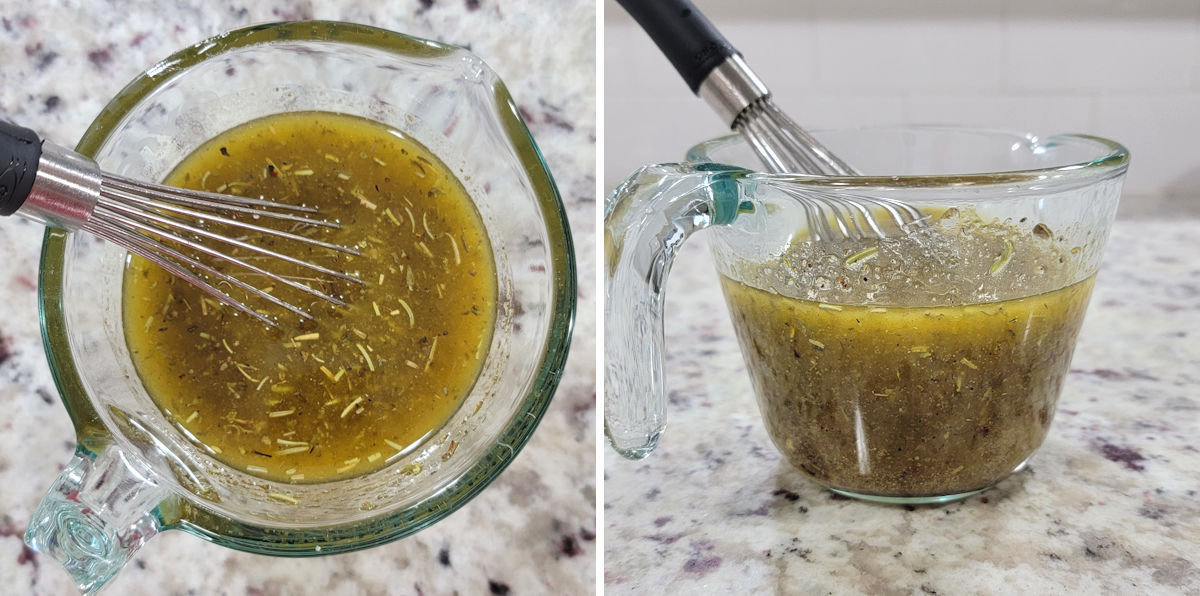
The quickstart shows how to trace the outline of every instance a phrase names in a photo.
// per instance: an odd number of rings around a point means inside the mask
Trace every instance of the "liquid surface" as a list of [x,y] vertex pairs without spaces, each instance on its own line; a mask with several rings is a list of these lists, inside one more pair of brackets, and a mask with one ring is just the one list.
[[[167,179],[166,184],[319,207],[321,219],[341,222],[337,231],[300,224],[295,232],[361,251],[357,258],[286,241],[268,241],[272,249],[354,275],[366,283],[322,283],[319,288],[343,299],[347,306],[324,305],[289,287],[272,287],[248,273],[243,279],[292,304],[302,305],[315,316],[308,321],[279,310],[279,327],[271,328],[237,313],[155,266],[134,257],[126,268],[123,299],[126,338],[137,370],[147,390],[164,413],[209,453],[229,466],[273,480],[310,483],[344,478],[376,470],[438,429],[458,407],[475,382],[490,343],[495,318],[496,276],[487,233],[465,189],[447,168],[423,146],[374,122],[343,115],[310,112],[270,116],[225,132],[185,159]],[[256,263],[274,271],[302,277],[309,274],[272,261]],[[268,310],[269,304],[246,299],[253,307]]]
[[[1053,285],[1066,278],[1066,263],[1038,227],[1028,234],[974,221],[959,228],[931,231],[928,238],[910,237],[870,252],[846,251],[831,257],[807,253],[812,244],[798,245],[777,262],[753,269],[751,284],[722,275],[722,284],[769,434],[795,466],[830,487],[861,494],[900,497],[955,495],[984,488],[1008,475],[1041,445],[1051,421],[1093,284],[1093,278],[1029,296],[1030,280]],[[810,277],[834,280],[824,287],[780,282],[798,268]],[[980,297],[1024,293],[1027,297],[989,301]],[[825,272],[813,264],[832,259],[837,262]],[[800,286],[810,290],[805,296],[787,296],[780,290],[801,293]],[[941,254],[929,248],[940,242]]]
[[1045,225],[1026,220],[986,221],[972,210],[925,208],[921,209],[929,218],[928,225],[910,232],[868,242],[805,242],[806,235],[798,235],[779,257],[757,264],[740,263],[729,274],[756,287],[803,299],[843,304],[905,305],[947,305],[995,302],[1044,293],[1064,287],[1082,278],[1077,272],[1091,246],[1064,246],[1064,237]]

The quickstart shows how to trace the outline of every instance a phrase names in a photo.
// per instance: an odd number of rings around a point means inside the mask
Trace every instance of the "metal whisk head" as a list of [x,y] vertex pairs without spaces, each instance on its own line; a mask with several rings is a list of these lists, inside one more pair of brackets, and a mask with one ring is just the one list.
[[[832,176],[857,176],[859,172],[839,158],[777,107],[765,85],[749,68],[739,54],[733,54],[713,69],[699,86],[699,94],[743,136],[769,171],[777,173],[802,173]],[[925,226],[928,216],[913,206],[898,200],[836,193],[784,190],[800,202],[807,215],[812,240],[860,240],[892,237]]]
[[833,193],[782,186],[777,189],[794,199],[803,211],[810,240],[835,242],[845,240],[858,242],[902,236],[927,225],[928,216],[909,204],[895,199],[840,192]]
[[[671,62],[693,91],[707,102],[730,127],[743,135],[770,172],[782,173],[801,173],[837,176],[856,176],[857,172],[827,149],[774,105],[767,87],[748,66],[740,54],[689,0],[616,0],[646,31]],[[834,240],[844,231],[843,237],[854,239],[851,231],[857,224],[856,218],[863,218],[862,232],[881,236],[888,228],[877,221],[872,209],[860,210],[851,202],[843,202],[839,196],[830,194],[811,204],[816,205],[829,204],[832,208],[829,213],[816,215],[813,219],[827,223],[824,230],[812,229],[814,236],[819,233]],[[924,225],[925,216],[913,207],[894,203],[888,213],[903,220],[901,229]],[[854,218],[844,219],[846,213],[854,213]]]
[[842,176],[858,175],[857,171],[835,155],[779,109],[768,95],[756,99],[737,116],[732,126],[750,143],[757,155],[772,172],[782,173],[793,172]]
[[[228,214],[237,213],[319,227],[338,228],[338,224],[299,215],[316,213],[316,208],[284,205],[265,200],[165,187],[105,174],[101,182],[101,192],[92,217],[81,228],[121,246],[187,281],[218,300],[265,323],[272,324],[267,317],[212,285],[224,282],[305,318],[312,318],[307,312],[197,258],[188,256],[172,244],[236,266],[274,282],[288,286],[325,301],[341,306],[345,303],[338,298],[311,286],[205,244],[206,239],[305,268],[316,274],[360,284],[356,277],[265,248],[241,239],[222,236],[204,225],[218,224],[265,236],[271,236],[357,256],[356,250],[291,233],[230,218]],[[211,283],[190,269],[189,265],[209,274]]]
[[[306,217],[317,212],[315,208],[280,204],[266,200],[160,186],[102,172],[94,161],[67,149],[41,141],[33,131],[0,121],[0,152],[8,153],[15,182],[0,185],[0,216],[16,213],[44,224],[71,230],[83,230],[120,246],[192,284],[215,299],[265,324],[275,325],[269,317],[216,287],[221,284],[268,302],[307,319],[311,314],[242,279],[249,276],[259,276],[273,284],[281,284],[326,302],[344,305],[338,297],[305,281],[321,286],[335,280],[361,284],[359,278],[261,246],[263,238],[285,240],[356,256],[356,250],[294,233],[307,226],[338,228],[336,223]],[[287,275],[256,264],[238,253],[247,253],[288,264],[289,271],[304,270],[306,276]],[[247,220],[273,220],[293,227],[289,232]],[[240,271],[240,276],[225,270],[228,266]],[[237,238],[224,234],[231,232],[245,234]]]

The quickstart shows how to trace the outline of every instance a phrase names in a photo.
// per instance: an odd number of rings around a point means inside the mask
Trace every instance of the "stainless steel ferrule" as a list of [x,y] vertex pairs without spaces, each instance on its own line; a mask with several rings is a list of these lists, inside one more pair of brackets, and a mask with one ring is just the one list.
[[90,218],[101,195],[102,173],[97,164],[92,160],[75,152],[49,142],[44,142],[33,185],[27,198],[16,213],[38,222],[69,230],[79,230]]
[[740,55],[735,54],[729,57],[710,72],[700,85],[698,95],[708,103],[725,121],[732,128],[739,115],[755,101],[771,94],[763,82],[750,69]]

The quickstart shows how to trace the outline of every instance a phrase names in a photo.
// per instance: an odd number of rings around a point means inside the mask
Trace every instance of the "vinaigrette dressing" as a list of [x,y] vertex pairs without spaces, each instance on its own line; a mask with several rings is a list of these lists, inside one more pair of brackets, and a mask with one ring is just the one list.
[[926,209],[930,226],[863,246],[796,241],[774,260],[752,267],[734,267],[720,279],[769,434],[791,463],[827,486],[863,495],[918,497],[968,493],[985,487],[1012,472],[1042,444],[1052,420],[1095,278],[1076,279],[1075,248],[1062,245],[1045,223],[1022,228],[1009,221],[984,220],[972,211]]
[[722,277],[722,284],[770,436],[794,465],[827,485],[864,494],[916,496],[961,493],[980,489],[1011,472],[1042,443],[1052,419],[1095,278],[1038,296],[984,304],[917,307],[835,305],[780,296]]
[[[286,286],[265,288],[269,293],[312,312],[309,321],[243,295],[230,294],[279,319],[278,327],[267,327],[218,303],[183,281],[135,256],[125,271],[123,299],[126,338],[136,368],[147,391],[164,413],[200,446],[227,465],[272,480],[309,483],[341,479],[377,470],[433,433],[453,414],[475,383],[488,349],[495,320],[496,276],[487,232],[466,190],[442,162],[417,142],[371,121],[322,111],[273,115],[229,130],[192,153],[166,178],[166,184],[319,207],[319,218],[340,223],[340,230],[299,224],[291,231],[359,250],[360,257],[283,241],[268,241],[273,250],[353,274],[365,283],[324,283],[319,289],[344,300],[345,306],[326,305]],[[274,261],[260,265],[305,281],[305,273]],[[262,288],[262,281],[247,273],[243,280]]]

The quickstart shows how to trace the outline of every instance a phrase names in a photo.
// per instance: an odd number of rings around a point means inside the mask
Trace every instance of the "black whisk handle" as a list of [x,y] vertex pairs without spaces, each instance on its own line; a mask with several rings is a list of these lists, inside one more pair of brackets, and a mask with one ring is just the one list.
[[0,119],[0,215],[12,215],[25,201],[33,187],[42,151],[42,141],[34,131]]
[[649,35],[667,57],[694,93],[698,92],[701,84],[711,72],[728,58],[739,53],[689,0],[616,0],[630,14]]

